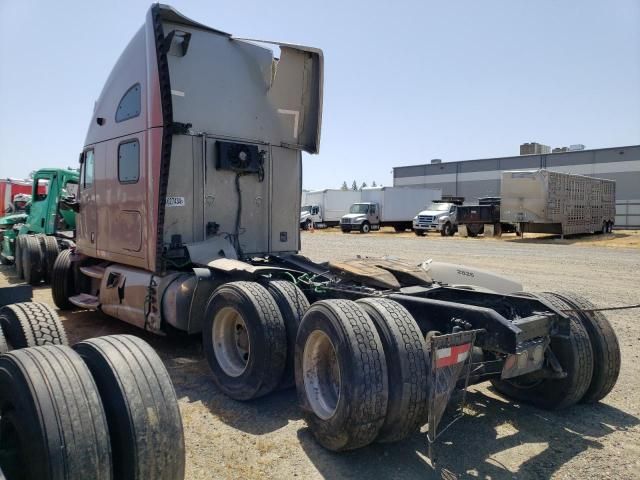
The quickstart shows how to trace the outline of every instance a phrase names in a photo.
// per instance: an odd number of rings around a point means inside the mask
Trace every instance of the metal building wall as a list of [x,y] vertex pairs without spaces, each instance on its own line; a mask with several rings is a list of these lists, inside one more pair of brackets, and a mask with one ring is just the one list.
[[598,177],[616,180],[616,199],[619,205],[619,216],[616,220],[617,226],[640,226],[640,215],[636,215],[635,204],[632,208],[633,214],[627,214],[627,209],[620,206],[623,202],[640,203],[640,145],[567,152],[484,159],[399,167],[394,168],[394,186],[419,185],[442,189],[442,194],[463,196],[470,202],[476,201],[481,196],[500,196],[500,180],[502,171],[518,169],[545,168],[550,170]]

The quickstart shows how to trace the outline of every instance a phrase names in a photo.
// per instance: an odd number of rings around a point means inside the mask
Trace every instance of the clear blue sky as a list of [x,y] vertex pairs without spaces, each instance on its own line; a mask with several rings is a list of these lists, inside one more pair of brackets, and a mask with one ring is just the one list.
[[[176,0],[171,4],[190,18],[239,36],[281,40],[321,47],[325,54],[325,91],[321,154],[304,158],[304,187],[309,188],[339,187],[343,180],[391,185],[391,167],[441,158],[445,161],[517,154],[519,143],[534,140],[556,147],[580,142],[591,148],[640,143],[640,0],[502,0],[374,2],[368,1],[232,1]],[[94,103],[113,64],[143,20],[149,1],[58,1],[0,0],[0,176],[20,177],[39,167],[76,165]]]

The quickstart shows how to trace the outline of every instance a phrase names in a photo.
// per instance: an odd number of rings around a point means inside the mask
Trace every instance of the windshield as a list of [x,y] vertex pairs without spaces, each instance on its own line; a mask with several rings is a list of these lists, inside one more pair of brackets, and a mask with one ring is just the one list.
[[448,211],[450,206],[448,203],[439,203],[433,202],[427,209],[427,210],[434,211]]
[[310,205],[306,205],[301,207],[301,213],[306,212],[308,212],[307,213],[311,211],[311,207]]
[[366,214],[368,211],[369,205],[367,204],[353,204],[350,209],[349,213],[354,214]]

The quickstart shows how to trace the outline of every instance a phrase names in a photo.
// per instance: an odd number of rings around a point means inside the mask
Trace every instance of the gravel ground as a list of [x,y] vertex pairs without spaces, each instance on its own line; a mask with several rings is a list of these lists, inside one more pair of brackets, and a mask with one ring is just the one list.
[[[168,339],[150,335],[94,312],[64,313],[63,318],[72,342],[105,334],[130,333],[142,336],[158,350],[170,372],[179,398],[186,436],[188,479],[240,478],[492,478],[640,478],[640,393],[637,382],[640,375],[640,330],[638,309],[608,313],[621,343],[623,364],[619,381],[612,393],[600,404],[577,406],[561,412],[549,412],[507,401],[484,384],[472,387],[468,396],[473,412],[445,432],[436,446],[437,463],[434,469],[427,460],[426,434],[417,433],[402,443],[390,445],[374,445],[358,451],[340,454],[327,452],[315,443],[297,409],[295,390],[279,392],[257,401],[242,403],[228,399],[218,391],[211,380],[198,339]],[[394,255],[417,263],[427,258],[484,268],[521,280],[527,290],[573,290],[586,296],[598,305],[616,305],[640,302],[640,250],[636,248],[608,248],[569,241],[557,242],[447,238],[432,235],[424,239],[407,234],[344,235],[338,232],[303,232],[303,254],[316,260],[344,259],[357,255]],[[18,282],[8,267],[0,267],[0,285]],[[52,304],[50,292],[45,286],[35,290],[35,299]]]

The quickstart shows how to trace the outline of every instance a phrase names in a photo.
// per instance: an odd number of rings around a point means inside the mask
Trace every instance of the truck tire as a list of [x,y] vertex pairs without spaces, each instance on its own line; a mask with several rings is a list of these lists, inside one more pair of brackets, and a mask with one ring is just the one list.
[[296,341],[295,370],[297,393],[303,416],[313,435],[322,446],[333,451],[351,450],[368,445],[375,440],[385,420],[388,398],[388,379],[385,355],[380,338],[372,321],[360,306],[353,301],[333,299],[316,302],[312,305],[303,318]]
[[362,223],[360,227],[360,231],[361,233],[366,234],[370,232],[371,228],[369,222],[366,221]]
[[21,249],[22,257],[22,265],[25,282],[34,286],[39,284],[43,278],[43,268],[44,264],[42,252],[38,238],[32,235],[29,235],[24,238],[23,248]]
[[239,281],[225,284],[217,288],[212,295],[206,308],[203,332],[203,344],[206,357],[213,374],[213,380],[221,391],[231,398],[238,400],[248,400],[269,394],[278,386],[285,368],[287,348],[287,339],[284,321],[275,301],[266,288],[255,282]]
[[[13,460],[5,462],[16,468],[17,478],[54,480],[85,479],[107,480],[112,478],[111,452],[107,422],[98,391],[89,371],[79,356],[70,347],[58,346],[46,346],[13,351],[0,357],[0,451],[13,451]],[[11,472],[3,465],[6,474],[12,479]]]
[[427,370],[428,360],[426,343],[417,324],[405,307],[395,301],[379,298],[365,298],[357,301],[373,322],[380,337],[386,360],[388,375],[388,403],[386,417],[377,438],[377,442],[393,442],[401,440],[419,429],[426,414],[427,404],[428,379]]
[[425,236],[425,234],[426,234],[424,230],[414,230],[415,235],[418,236]]
[[303,292],[292,282],[280,280],[268,282],[267,289],[274,299],[282,316],[286,330],[287,344],[286,363],[282,378],[279,385],[281,389],[292,388],[295,384],[294,367],[295,345],[297,335],[300,323],[303,317],[310,305]]
[[[594,403],[599,401],[609,394],[615,385],[619,376],[621,363],[621,357],[619,343],[615,333],[609,321],[601,312],[587,311],[575,312],[589,335],[594,357],[594,367],[592,379],[588,389],[581,401],[585,403]],[[595,308],[593,304],[583,297],[577,294],[569,292],[545,292],[556,297],[578,310],[587,310]]]
[[[528,381],[531,375],[525,375],[509,380],[491,380],[496,390],[512,398],[546,409],[559,409],[571,406],[579,402],[584,396],[590,385],[593,373],[594,361],[593,351],[588,334],[582,323],[576,314],[569,313],[570,321],[570,335],[568,339],[557,337],[551,339],[551,349],[556,356],[560,364],[567,373],[565,378]],[[559,310],[567,310],[572,308],[569,304],[548,293],[537,293],[536,295]]]
[[0,324],[12,349],[18,349],[37,346],[54,345],[68,345],[66,333],[57,313],[46,304],[34,302],[25,302],[8,305],[0,308]]
[[185,449],[183,428],[177,398],[168,372],[156,352],[144,340],[128,335],[113,335],[83,341],[73,347],[88,367],[96,384],[104,407],[112,449],[113,477],[117,479],[142,480],[146,479],[169,480],[179,480],[185,477]]
[[60,252],[59,248],[58,243],[55,237],[49,236],[44,236],[42,241],[44,264],[44,279],[46,283],[50,282],[52,277],[54,264],[57,257]]
[[21,279],[25,278],[24,277],[24,272],[22,258],[22,251],[24,247],[24,235],[17,235],[15,242],[14,262],[17,276]]
[[396,225],[393,227],[395,232],[398,233],[404,232],[406,230],[405,228],[401,226]]
[[2,327],[1,323],[0,326],[0,355],[9,351],[9,349]]
[[451,223],[450,222],[446,222],[442,227],[441,231],[441,235],[444,236],[453,236],[455,232]]
[[65,248],[57,257],[52,268],[51,279],[51,290],[54,303],[61,310],[69,310],[73,308],[73,304],[69,301],[69,297],[73,295],[74,291],[74,277],[72,269],[71,254],[71,250]]

